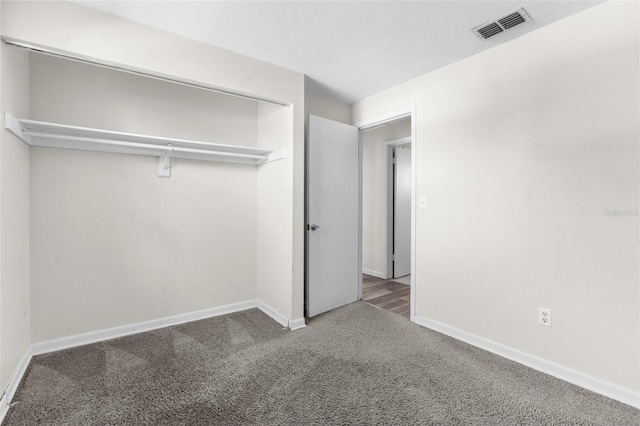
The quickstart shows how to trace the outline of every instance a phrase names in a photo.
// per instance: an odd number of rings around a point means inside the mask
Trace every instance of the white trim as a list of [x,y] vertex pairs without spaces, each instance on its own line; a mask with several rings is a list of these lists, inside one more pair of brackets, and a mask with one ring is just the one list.
[[6,111],[4,115],[5,127],[26,143],[32,146],[83,150],[149,156],[158,156],[160,160],[159,172],[161,177],[169,177],[171,164],[170,159],[175,158],[257,165],[263,164],[285,158],[286,154],[284,150],[270,150],[216,143],[172,138],[68,125],[23,119],[17,119]]
[[4,116],[4,128],[11,132],[24,142],[31,146],[32,143],[32,137],[24,134],[24,129],[20,121],[5,111]]
[[260,300],[257,300],[257,308],[285,327],[289,328],[289,319],[284,315],[272,307],[268,305]]
[[393,214],[394,210],[394,190],[393,185],[394,179],[393,158],[393,148],[400,145],[409,144],[412,142],[411,135],[391,140],[385,141],[383,157],[385,158],[385,197],[386,201],[385,218],[385,231],[383,234],[383,248],[386,268],[385,279],[394,279],[394,262],[393,257],[394,237],[394,225],[395,219]]
[[294,320],[289,321],[289,326],[290,330],[297,330],[306,327],[306,322],[304,317]]
[[305,318],[291,320],[260,300],[255,299],[183,314],[106,329],[89,332],[31,344],[16,369],[0,399],[0,425],[9,410],[10,404],[21,381],[30,363],[33,356],[75,347],[162,328],[222,315],[243,311],[248,309],[257,308],[285,327],[294,330],[306,327]]
[[389,113],[378,116],[371,119],[362,120],[352,125],[359,128],[364,131],[365,130],[369,130],[374,127],[382,125],[388,122],[402,119],[408,117],[415,116],[415,105],[405,108]]
[[417,143],[417,117],[416,106],[414,105],[410,108],[411,112],[411,179],[412,185],[411,192],[412,196],[411,200],[411,268],[410,291],[410,320],[415,322],[416,292],[416,269],[417,261],[416,252],[417,216],[416,212],[417,204],[417,155],[419,147]]
[[31,345],[26,351],[24,356],[23,356],[10,379],[8,384],[4,391],[0,400],[0,424],[2,423],[9,409],[12,400],[24,376],[32,358],[32,349]]
[[402,145],[409,143],[413,142],[412,141],[410,136],[406,136],[408,137],[404,137],[391,140],[385,141],[385,145],[387,146]]
[[284,327],[291,330],[295,330],[300,329],[306,327],[306,322],[304,317],[293,320],[291,320],[283,314],[278,311],[269,305],[258,299],[256,307],[269,316]]
[[394,241],[393,237],[394,225],[394,201],[393,197],[394,193],[393,188],[394,173],[393,162],[393,145],[385,144],[384,148],[385,170],[385,199],[386,209],[383,210],[384,218],[385,232],[382,233],[383,237],[383,247],[385,263],[385,278],[393,278],[393,268],[394,264],[393,257],[393,249]]
[[398,280],[403,277],[398,277],[400,278],[390,278],[392,279],[389,279],[395,283],[399,283],[398,284],[410,286],[411,285],[410,282],[408,283],[398,281]]
[[[362,132],[388,122],[410,117],[411,121],[411,130],[410,143],[412,144],[411,157],[411,178],[412,186],[411,191],[412,195],[411,216],[411,266],[410,311],[410,321],[415,322],[416,286],[416,228],[416,202],[417,198],[416,187],[416,172],[418,145],[416,144],[417,136],[417,113],[415,104],[402,109],[370,119],[360,121],[354,124]],[[360,238],[359,244],[360,254],[360,259],[362,256],[362,238]],[[360,229],[362,226],[362,214],[360,214]]]
[[37,355],[55,351],[103,341],[165,327],[241,311],[257,307],[259,303],[256,299],[212,308],[199,311],[192,312],[136,323],[64,337],[36,343],[32,344],[31,349],[33,355]]
[[[357,195],[358,201],[358,208],[357,215],[358,225],[357,230],[358,234],[357,239],[358,244],[357,263],[357,270],[361,272],[364,268],[363,261],[363,249],[362,245],[363,237],[363,157],[363,132],[359,129],[357,129],[357,143],[358,152],[357,167],[358,191]],[[363,276],[361,273],[357,275],[357,287],[355,296],[355,300],[361,300],[363,297]]]
[[171,75],[140,68],[120,63],[109,61],[95,57],[88,56],[68,51],[11,38],[3,37],[2,41],[9,45],[27,49],[35,52],[102,67],[141,76],[186,86],[205,90],[245,99],[287,107],[291,106],[291,103],[252,94],[209,84],[198,81],[182,78]]
[[539,371],[605,396],[636,408],[640,408],[640,393],[608,383],[572,369],[504,345],[434,320],[419,316],[415,316],[415,323],[472,345]]
[[386,279],[385,273],[377,271],[364,268],[362,270],[362,273],[368,275],[383,279]]

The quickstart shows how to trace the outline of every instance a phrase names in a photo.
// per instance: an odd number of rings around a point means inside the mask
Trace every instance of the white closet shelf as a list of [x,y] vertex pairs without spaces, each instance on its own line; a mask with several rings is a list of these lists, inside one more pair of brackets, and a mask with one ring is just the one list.
[[285,158],[285,152],[281,150],[269,150],[247,147],[169,138],[66,125],[16,118],[8,113],[4,113],[4,127],[13,133],[26,143],[33,146],[60,148],[154,156],[159,156],[159,176],[170,177],[170,159],[174,158],[259,165]]

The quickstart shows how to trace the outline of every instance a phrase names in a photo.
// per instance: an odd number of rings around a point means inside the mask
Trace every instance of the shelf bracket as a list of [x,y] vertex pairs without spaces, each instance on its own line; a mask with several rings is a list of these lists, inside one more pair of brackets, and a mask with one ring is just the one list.
[[158,176],[161,177],[171,177],[171,159],[169,155],[173,148],[169,143],[168,150],[164,154],[164,155],[159,157],[159,161]]
[[13,133],[24,142],[31,146],[32,143],[32,139],[30,135],[25,135],[23,126],[18,120],[9,113],[5,112],[4,115],[4,127]]
[[265,163],[267,163],[275,161],[286,158],[286,154],[285,150],[275,150],[268,155],[266,160]]

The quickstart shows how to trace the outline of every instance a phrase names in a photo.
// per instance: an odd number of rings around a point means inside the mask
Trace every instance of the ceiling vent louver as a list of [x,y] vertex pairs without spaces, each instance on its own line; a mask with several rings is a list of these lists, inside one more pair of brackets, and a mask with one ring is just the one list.
[[484,39],[487,39],[493,36],[530,20],[531,19],[524,9],[520,8],[495,20],[485,23],[477,27],[472,30],[476,35]]

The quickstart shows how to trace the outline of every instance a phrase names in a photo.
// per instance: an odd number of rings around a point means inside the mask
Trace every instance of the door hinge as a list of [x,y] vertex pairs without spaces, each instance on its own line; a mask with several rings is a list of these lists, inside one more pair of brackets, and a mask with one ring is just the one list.
[[393,261],[397,260],[395,258],[395,254],[392,254],[392,261]]

